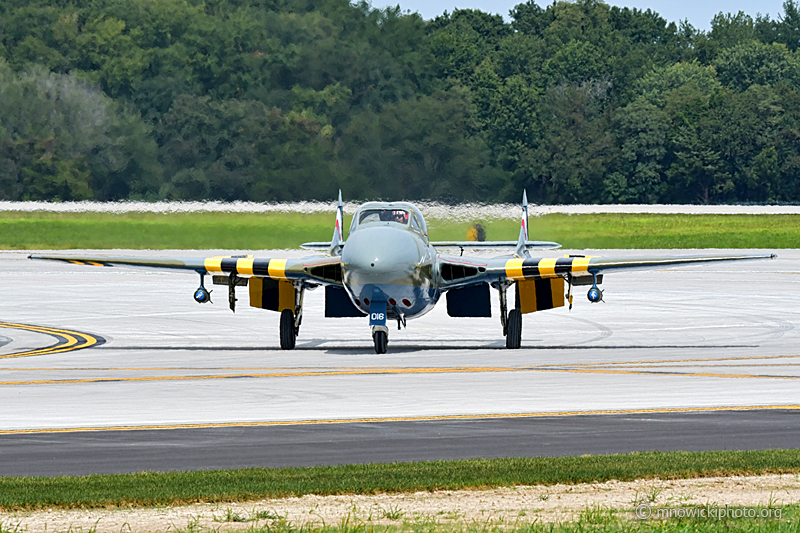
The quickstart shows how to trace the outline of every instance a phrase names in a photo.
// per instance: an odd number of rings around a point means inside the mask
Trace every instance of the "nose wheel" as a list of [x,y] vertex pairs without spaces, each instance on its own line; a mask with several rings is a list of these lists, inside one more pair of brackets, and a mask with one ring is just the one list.
[[388,328],[384,327],[375,326],[373,329],[373,335],[374,347],[376,354],[386,354],[388,347]]

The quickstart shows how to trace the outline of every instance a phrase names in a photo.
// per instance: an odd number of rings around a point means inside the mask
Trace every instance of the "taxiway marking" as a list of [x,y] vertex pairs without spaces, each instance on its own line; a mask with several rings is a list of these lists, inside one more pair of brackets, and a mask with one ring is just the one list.
[[96,345],[104,343],[105,339],[90,334],[62,329],[7,322],[0,322],[0,328],[5,328],[22,330],[45,334],[57,338],[57,343],[48,347],[39,349],[23,351],[5,355],[0,355],[0,359],[23,357],[67,352],[87,348]]
[[273,378],[378,375],[439,374],[474,373],[531,372],[605,374],[723,378],[750,379],[800,380],[799,376],[721,373],[705,372],[680,372],[649,367],[645,370],[620,370],[601,368],[571,368],[568,364],[561,367],[445,367],[413,368],[391,368],[348,370],[335,370],[288,372],[249,373],[170,376],[104,377],[28,380],[10,381],[0,381],[0,386],[13,386],[57,384],[127,382],[186,381],[233,379],[250,378],[254,379]]
[[604,410],[586,411],[539,412],[502,414],[452,415],[405,417],[325,419],[315,420],[245,422],[182,424],[145,425],[137,426],[92,426],[88,427],[0,430],[0,435],[41,434],[113,431],[191,429],[204,429],[242,427],[294,426],[363,423],[434,421],[530,418],[599,415],[664,413],[682,413],[728,411],[783,410],[800,410],[800,404],[790,404],[788,405],[739,406],[669,408]]
[[[347,366],[327,367],[253,367],[249,366],[241,367],[116,367],[48,368],[8,367],[0,368],[0,372],[66,372],[91,371],[100,372],[145,371],[276,371],[284,370],[295,371],[301,370],[311,373],[338,371],[350,371],[380,373],[399,369],[391,366],[379,367],[351,367]],[[676,359],[645,361],[613,361],[590,363],[580,363],[527,365],[523,367],[511,367],[525,370],[530,369],[549,368],[582,367],[587,366],[592,367],[619,366],[635,368],[659,368],[645,365],[654,364],[665,364],[663,368],[684,367],[749,367],[772,366],[798,366],[800,363],[772,363],[701,365],[678,365],[678,363],[748,360],[800,359],[800,355],[769,355],[765,356],[741,356],[735,357]],[[429,367],[435,370],[437,367]]]

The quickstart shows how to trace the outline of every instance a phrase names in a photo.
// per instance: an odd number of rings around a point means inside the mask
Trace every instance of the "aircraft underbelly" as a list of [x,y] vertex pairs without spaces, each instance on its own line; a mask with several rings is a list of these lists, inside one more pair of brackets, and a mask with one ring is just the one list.
[[423,287],[405,284],[379,283],[364,283],[344,286],[357,306],[368,313],[370,307],[369,302],[378,295],[389,303],[390,315],[395,309],[404,315],[406,319],[412,319],[423,315],[433,309],[442,293],[431,287]]

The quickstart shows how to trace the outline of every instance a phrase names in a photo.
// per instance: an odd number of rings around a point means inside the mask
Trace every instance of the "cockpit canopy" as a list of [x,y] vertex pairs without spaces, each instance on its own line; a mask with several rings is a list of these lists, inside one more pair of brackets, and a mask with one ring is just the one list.
[[393,222],[404,225],[407,225],[409,221],[409,212],[401,209],[365,209],[360,212],[359,217],[359,225],[375,222]]
[[427,241],[427,227],[421,213],[417,207],[412,204],[405,202],[390,203],[376,202],[369,202],[361,206],[353,218],[349,233],[351,233],[361,227],[374,224],[393,225],[399,225],[408,227],[412,230],[422,235]]

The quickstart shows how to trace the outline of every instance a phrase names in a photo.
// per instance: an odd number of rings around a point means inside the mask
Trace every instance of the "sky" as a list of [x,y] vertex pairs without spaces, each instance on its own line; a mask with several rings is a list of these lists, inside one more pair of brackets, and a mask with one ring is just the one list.
[[[720,11],[735,13],[741,10],[755,18],[756,13],[769,14],[770,18],[774,19],[783,12],[783,0],[605,0],[608,4],[645,10],[649,8],[658,13],[667,20],[677,22],[686,18],[695,28],[706,31],[710,29],[710,22],[714,15]],[[503,15],[508,20],[508,12],[522,0],[372,0],[372,5],[377,8],[399,5],[405,11],[419,12],[424,19],[432,19],[446,10],[452,12],[454,8],[470,8]],[[537,5],[544,6],[553,0],[537,0]]]

